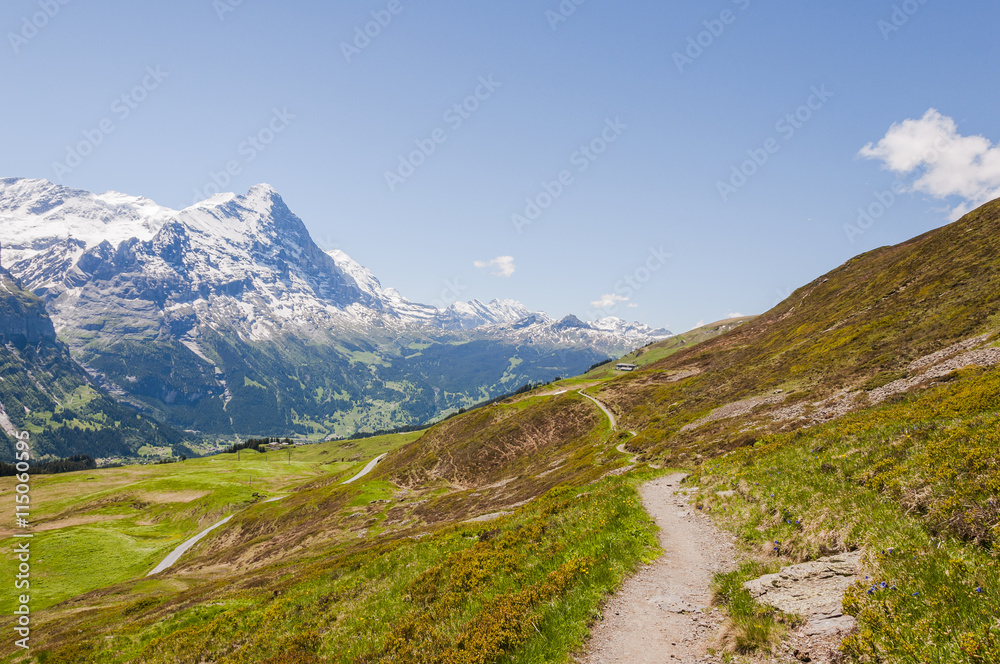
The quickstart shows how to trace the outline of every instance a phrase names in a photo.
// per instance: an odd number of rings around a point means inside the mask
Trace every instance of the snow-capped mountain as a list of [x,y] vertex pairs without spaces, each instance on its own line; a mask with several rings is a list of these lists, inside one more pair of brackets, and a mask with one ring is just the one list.
[[[0,180],[0,261],[31,290],[42,296],[57,329],[80,361],[108,389],[189,427],[224,429],[245,418],[233,414],[242,410],[258,428],[280,415],[272,430],[297,426],[339,431],[405,423],[518,386],[513,383],[572,373],[605,356],[623,353],[670,333],[610,318],[588,324],[570,316],[558,322],[511,300],[462,302],[443,309],[410,301],[393,288],[384,288],[376,276],[341,251],[324,252],[314,243],[306,227],[269,185],[256,185],[246,195],[221,194],[183,210],[170,210],[145,199],[112,192],[97,195],[36,180]],[[383,404],[384,419],[366,421],[354,411],[360,402]],[[464,352],[464,362],[476,361],[483,366],[440,369]],[[453,376],[469,373],[468,381]]]

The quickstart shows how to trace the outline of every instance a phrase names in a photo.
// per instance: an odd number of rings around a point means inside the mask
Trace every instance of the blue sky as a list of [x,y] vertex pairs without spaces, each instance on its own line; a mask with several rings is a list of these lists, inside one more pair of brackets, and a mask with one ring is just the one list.
[[[681,330],[735,313],[762,313],[792,290],[859,253],[920,234],[1000,192],[996,19],[1000,16],[995,2],[857,0],[765,3],[761,0],[666,1],[523,0],[518,3],[396,0],[340,2],[253,0],[178,0],[168,3],[65,0],[9,0],[0,11],[2,76],[7,99],[0,109],[0,177],[38,177],[93,191],[119,190],[180,209],[213,192],[213,175],[239,193],[260,182],[272,183],[324,247],[344,250],[410,299],[445,304],[456,299],[514,298],[553,315],[615,315]],[[83,140],[97,145],[78,164],[67,152]]]

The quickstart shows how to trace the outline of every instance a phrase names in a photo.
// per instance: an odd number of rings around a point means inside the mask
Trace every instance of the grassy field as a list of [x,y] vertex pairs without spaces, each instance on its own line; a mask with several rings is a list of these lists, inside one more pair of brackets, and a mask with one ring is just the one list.
[[[418,438],[419,432],[298,447],[290,452],[278,451],[265,454],[244,450],[239,455],[229,454],[160,465],[131,466],[54,475],[39,475],[32,478],[32,512],[34,557],[33,602],[39,609],[94,589],[143,576],[180,543],[228,514],[252,509],[263,499],[252,494],[271,497],[284,494],[317,477],[349,475],[370,459]],[[13,501],[14,478],[1,478],[0,500]],[[0,611],[9,612],[14,597],[5,594],[0,601]],[[0,546],[10,546],[11,522],[7,523]]]
[[[553,490],[515,514],[489,522],[445,526],[423,538],[391,539],[356,550],[343,550],[321,560],[282,565],[271,573],[268,584],[259,584],[239,575],[226,584],[211,583],[180,596],[152,595],[115,609],[92,610],[71,619],[89,638],[37,653],[41,662],[288,662],[447,662],[467,664],[495,661],[501,655],[509,661],[566,661],[567,654],[580,646],[605,594],[615,588],[639,563],[656,555],[654,526],[639,504],[635,484],[643,477],[616,477],[591,485]],[[124,612],[124,624],[112,624]]]

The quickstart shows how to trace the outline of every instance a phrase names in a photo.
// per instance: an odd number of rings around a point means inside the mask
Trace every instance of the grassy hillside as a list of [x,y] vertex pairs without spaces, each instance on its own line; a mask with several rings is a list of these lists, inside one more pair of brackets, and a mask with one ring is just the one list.
[[703,465],[693,476],[700,488],[698,504],[716,514],[722,524],[736,532],[747,547],[765,559],[798,562],[837,551],[862,550],[867,577],[850,590],[843,607],[860,621],[860,630],[844,644],[852,662],[1000,662],[1000,564],[1000,463],[1000,371],[971,369],[960,372],[951,381],[893,404],[865,410],[810,430],[763,437],[757,444]]
[[882,248],[856,258],[799,290],[770,312],[726,334],[656,362],[646,371],[607,383],[599,393],[612,406],[628,428],[642,432],[630,447],[655,458],[680,459],[713,454],[749,444],[764,434],[818,423],[870,402],[868,394],[895,381],[919,375],[924,367],[910,367],[915,361],[977,335],[994,334],[1000,326],[1000,200],[971,213],[958,222],[894,247]]
[[[81,578],[64,578],[59,585],[41,580],[42,604],[66,598],[38,614],[38,654],[46,662],[368,662],[397,661],[488,662],[505,653],[538,661],[560,661],[581,644],[602,597],[654,551],[653,525],[640,507],[635,486],[643,474],[623,475],[625,458],[613,448],[617,438],[595,406],[576,394],[507,401],[452,418],[421,435],[323,444],[295,451],[291,465],[282,451],[236,460],[218,457],[153,468],[96,471],[92,494],[69,496],[69,475],[40,482],[37,501],[50,505],[46,518],[58,521],[72,514],[107,517],[96,534],[68,524],[63,536],[78,561],[56,560],[44,537],[34,542],[46,555],[36,564],[44,570],[73,569]],[[200,543],[170,570],[148,579],[142,575],[180,539],[234,510],[234,519]],[[366,457],[403,442],[370,476],[348,486],[340,483],[361,465],[323,462],[353,457],[365,446]],[[119,555],[88,548],[111,539],[111,532],[134,538]],[[255,492],[288,496],[278,502],[250,502],[249,475],[255,476]],[[17,661],[18,654],[1,645],[6,661]],[[107,570],[93,564],[108,557]]]
[[558,383],[560,385],[571,385],[599,380],[603,381],[620,376],[621,372],[615,371],[615,364],[620,363],[634,364],[638,367],[645,367],[681,351],[726,333],[752,320],[752,316],[718,321],[646,346],[638,349],[614,361],[596,368],[580,376]]

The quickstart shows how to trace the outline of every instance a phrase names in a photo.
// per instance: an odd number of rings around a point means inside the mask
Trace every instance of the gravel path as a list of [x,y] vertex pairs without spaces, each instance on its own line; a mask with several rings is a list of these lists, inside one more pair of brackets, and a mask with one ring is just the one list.
[[579,661],[589,664],[643,664],[712,661],[721,661],[707,655],[707,650],[723,619],[720,612],[709,607],[711,597],[709,584],[714,573],[731,569],[735,565],[736,551],[732,537],[719,531],[707,517],[688,505],[681,482],[685,475],[677,474],[644,484],[640,489],[644,506],[660,528],[660,543],[665,553],[652,564],[644,567],[623,586],[603,607],[603,620],[594,625],[591,639]]
[[371,472],[376,466],[387,454],[383,454],[373,459],[357,474],[351,478],[341,483],[343,484],[350,484],[362,478]]
[[179,560],[181,556],[212,531],[230,521],[234,515],[230,515],[191,538],[187,540],[176,548],[159,564],[151,571],[146,575],[149,576],[160,573],[170,567]]
[[617,422],[614,415],[607,406],[597,399],[587,394],[582,391],[578,391],[581,395],[595,403],[606,415],[609,419],[612,430],[617,430]]

